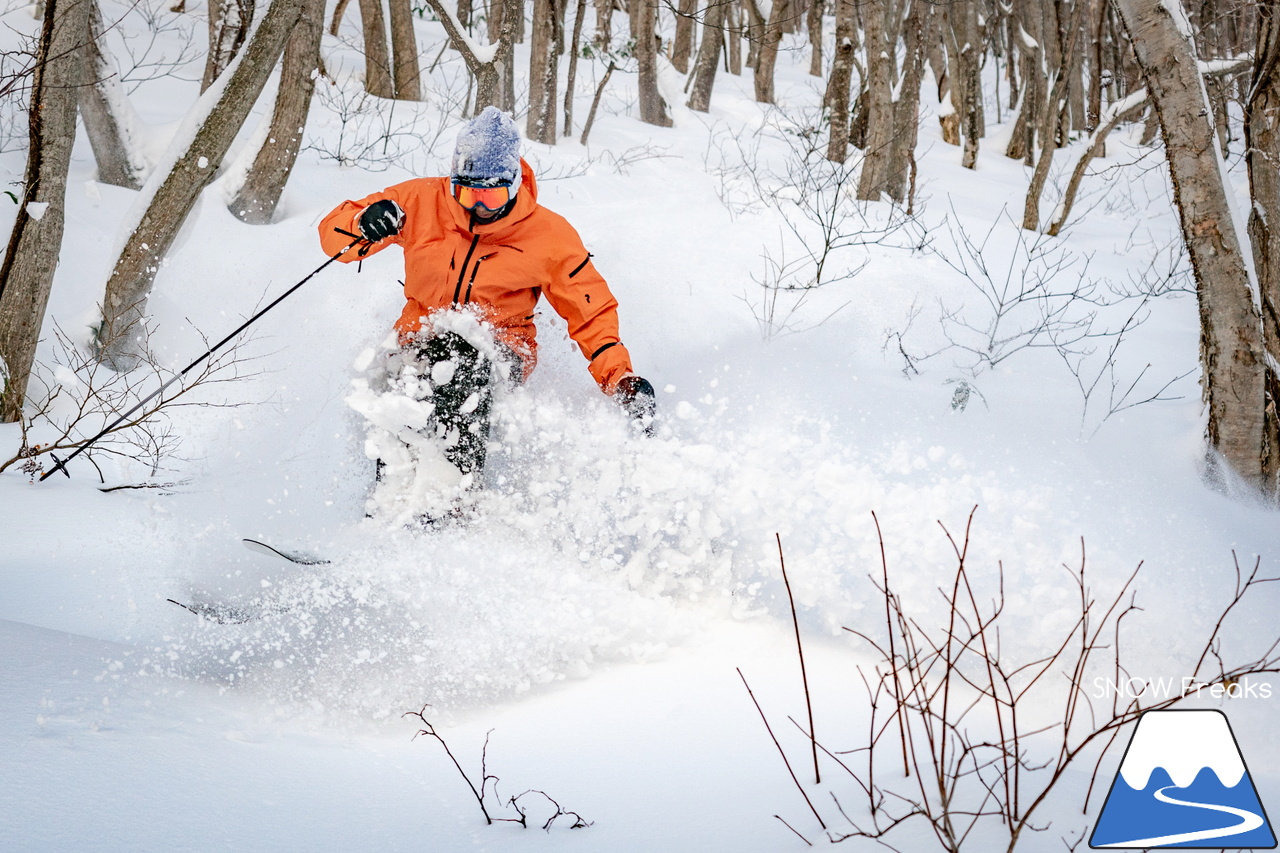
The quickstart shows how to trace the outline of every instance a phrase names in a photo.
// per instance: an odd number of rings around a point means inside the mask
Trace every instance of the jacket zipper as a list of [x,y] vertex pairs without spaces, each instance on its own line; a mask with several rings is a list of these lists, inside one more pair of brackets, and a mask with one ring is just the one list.
[[471,295],[474,282],[477,276],[479,267],[482,262],[493,257],[495,253],[490,253],[477,259],[470,275],[466,291],[463,302],[465,304],[470,302]]
[[[480,238],[480,234],[475,234],[462,264],[452,301],[457,304],[461,295],[463,282],[466,275],[467,268]],[[470,290],[468,286],[468,297]]]

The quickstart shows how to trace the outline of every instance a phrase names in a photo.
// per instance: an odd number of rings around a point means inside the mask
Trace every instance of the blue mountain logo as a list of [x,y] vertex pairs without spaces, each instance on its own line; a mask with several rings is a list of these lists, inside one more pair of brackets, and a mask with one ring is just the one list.
[[1278,844],[1225,714],[1214,710],[1147,711],[1140,718],[1089,842],[1091,848],[1157,848],[1272,849]]

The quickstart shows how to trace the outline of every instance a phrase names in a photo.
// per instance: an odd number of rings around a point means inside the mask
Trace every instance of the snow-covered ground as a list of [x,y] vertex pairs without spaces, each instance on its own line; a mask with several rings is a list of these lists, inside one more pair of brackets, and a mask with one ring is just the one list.
[[[360,420],[346,404],[361,352],[380,344],[401,306],[399,252],[325,272],[259,322],[240,351],[252,376],[205,391],[209,403],[172,414],[181,449],[154,478],[139,464],[99,461],[105,486],[165,481],[170,488],[105,492],[91,463],[34,486],[15,469],[0,476],[0,802],[0,850],[782,850],[804,846],[776,814],[814,841],[821,836],[734,669],[740,667],[796,765],[804,766],[803,696],[774,536],[781,533],[806,645],[819,739],[839,751],[864,745],[867,713],[858,668],[874,661],[843,627],[875,632],[880,625],[878,518],[897,592],[924,624],[942,624],[938,591],[955,569],[950,543],[976,505],[968,565],[987,595],[1002,565],[1008,604],[1002,640],[1011,657],[1028,660],[1061,642],[1078,615],[1069,574],[1086,547],[1088,581],[1104,599],[1143,561],[1124,643],[1135,677],[1186,676],[1234,586],[1233,558],[1275,574],[1280,542],[1274,511],[1204,486],[1195,296],[1178,291],[1150,300],[1114,357],[1115,387],[1163,399],[1108,415],[1107,338],[1081,370],[1104,379],[1087,402],[1057,351],[1035,347],[980,361],[974,329],[990,321],[986,301],[952,264],[975,263],[959,234],[979,242],[994,279],[1059,266],[1057,285],[1110,292],[1159,268],[1178,236],[1160,155],[1117,138],[1062,239],[1031,245],[1017,227],[1029,171],[1000,154],[1003,126],[992,123],[976,171],[963,170],[926,104],[919,151],[918,225],[832,257],[837,271],[860,270],[798,299],[761,288],[771,259],[797,257],[781,175],[821,97],[802,50],[789,50],[779,63],[780,112],[753,103],[750,79],[719,75],[710,115],[675,108],[675,129],[653,129],[635,118],[634,76],[614,75],[589,144],[525,145],[539,176],[540,202],[574,222],[621,303],[622,333],[639,371],[658,387],[661,422],[654,438],[638,438],[595,387],[557,317],[542,307],[540,366],[528,384],[498,401],[488,486],[474,523],[427,534],[393,529],[362,517],[372,473]],[[245,226],[228,213],[216,187],[205,193],[155,284],[153,347],[174,370],[321,263],[315,224],[335,204],[410,177],[446,170],[464,84],[458,58],[447,51],[426,105],[396,104],[387,151],[343,167],[332,154],[377,135],[356,107],[358,56],[326,36],[327,66],[339,82],[321,82],[304,150],[272,226]],[[91,150],[79,139],[69,181],[67,233],[39,358],[54,360],[53,324],[83,343],[136,194],[95,183]],[[586,829],[487,826],[463,778],[410,712],[424,712],[478,783],[482,746],[504,797],[535,788],[593,823]],[[1191,702],[1227,710],[1264,804],[1280,802],[1279,677],[1271,697]],[[159,146],[197,94],[199,63],[136,87],[134,104]],[[1051,850],[1090,827],[1101,796],[1079,814],[1092,764],[1072,772],[1043,813],[1051,828],[1022,842],[1028,850]],[[1265,586],[1234,614],[1224,651],[1229,660],[1256,655],[1276,634],[1277,592]],[[281,607],[244,625],[214,625],[168,603],[171,598]],[[333,562],[300,567],[241,547],[243,536],[315,551]],[[601,66],[582,64],[576,116],[585,117]],[[1093,331],[1119,328],[1137,303],[1101,309]],[[418,22],[424,56],[440,52],[440,25]],[[1021,306],[996,338],[1026,329],[1040,308]],[[24,156],[11,139],[0,168],[19,182]],[[826,779],[845,804],[859,799],[830,762]],[[29,9],[11,8],[4,20],[17,31],[33,31]],[[807,785],[822,812],[838,818],[825,787]],[[20,434],[0,426],[0,457],[8,458]],[[528,796],[531,823],[547,819],[545,800]],[[1121,758],[1116,748],[1098,776],[1103,791]],[[930,841],[923,826],[899,840],[917,850]],[[182,24],[203,40],[199,8]],[[158,43],[176,51],[180,32],[163,31]],[[870,221],[884,221],[889,205],[870,205]],[[131,16],[118,33],[145,32]],[[973,849],[995,848],[979,831]]]

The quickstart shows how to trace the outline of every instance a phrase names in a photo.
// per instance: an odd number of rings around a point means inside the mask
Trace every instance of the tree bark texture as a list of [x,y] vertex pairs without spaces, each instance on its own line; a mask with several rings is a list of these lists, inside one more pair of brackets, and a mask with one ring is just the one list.
[[362,27],[365,61],[365,88],[368,93],[377,97],[393,98],[395,93],[392,73],[385,18],[383,11],[382,0],[359,0]]
[[303,0],[274,0],[236,62],[228,70],[230,76],[224,88],[201,99],[193,109],[204,113],[198,128],[149,199],[138,199],[148,205],[128,238],[108,280],[103,303],[103,322],[97,334],[102,360],[116,370],[133,368],[144,349],[142,322],[149,294],[161,262],[204,187],[213,180],[229,147],[262,90],[300,16]]
[[[912,0],[902,6],[885,3],[885,11],[864,7],[864,22],[868,61],[868,84],[865,95],[866,128],[863,165],[856,196],[862,200],[879,200],[884,193],[897,201],[905,200],[908,175],[918,133],[919,96],[928,44],[927,30],[936,36],[936,30],[928,26],[932,22],[931,5],[920,0]],[[892,58],[897,55],[897,40],[899,32],[903,37],[905,48],[902,67],[898,69]],[[895,16],[904,13],[905,17],[900,23]]]
[[1232,215],[1212,110],[1198,71],[1193,45],[1182,33],[1190,28],[1178,8],[1160,0],[1114,0],[1132,40],[1136,57],[1145,77],[1163,133],[1176,204],[1197,284],[1200,308],[1202,379],[1208,415],[1209,473],[1218,474],[1219,461],[1254,488],[1265,488],[1262,460],[1265,442],[1264,361],[1260,317],[1254,305],[1250,277]]
[[689,108],[701,112],[708,112],[715,78],[720,62],[724,39],[723,26],[727,4],[724,0],[711,0],[704,14],[703,33],[694,72],[694,81],[688,104]]
[[66,180],[75,133],[78,85],[81,81],[90,11],[89,0],[46,0],[32,83],[29,113],[29,145],[22,200],[0,271],[0,360],[4,365],[0,395],[0,422],[19,421],[62,243],[65,217]]
[[[1049,81],[1049,90],[1044,102],[1037,135],[1040,140],[1039,154],[1024,204],[1023,229],[1036,231],[1039,227],[1039,205],[1055,153],[1062,139],[1067,116],[1068,82],[1075,59],[1078,40],[1079,4],[1066,13],[1066,2],[1055,0],[1054,7],[1055,17],[1045,27],[1046,32],[1055,37],[1053,53],[1058,57],[1058,65]],[[1065,43],[1057,43],[1058,36],[1069,40]],[[1062,19],[1065,12],[1068,20]]]
[[[1257,5],[1256,44],[1254,67],[1245,103],[1244,132],[1252,204],[1248,224],[1262,312],[1263,345],[1274,360],[1280,360],[1280,0],[1266,0]],[[1273,486],[1280,471],[1280,386],[1274,371],[1273,361],[1267,367],[1266,423],[1264,428],[1263,477],[1269,488]]]
[[95,0],[85,0],[90,6],[89,38],[85,48],[83,68],[84,80],[77,90],[80,113],[97,163],[97,180],[103,183],[135,190],[140,188],[147,168],[134,138],[134,119],[114,58],[107,52],[103,37],[103,24],[101,12]]
[[208,7],[209,48],[200,92],[206,91],[228,66],[243,44],[254,16],[254,0],[210,0]]
[[697,0],[680,0],[677,9],[675,33],[671,49],[671,63],[676,70],[683,74],[689,73],[689,63],[693,53],[697,6]]
[[658,87],[658,47],[656,30],[657,6],[653,0],[630,0],[634,9],[633,20],[635,27],[633,33],[636,43],[635,49],[638,67],[638,78],[640,117],[642,121],[660,127],[671,127],[673,123]]
[[585,13],[587,4],[586,0],[577,0],[575,12],[574,25],[571,41],[571,47],[568,54],[569,61],[564,102],[564,136],[572,136],[573,122],[573,109],[577,78],[577,70]]
[[829,161],[843,164],[847,159],[850,140],[850,105],[852,76],[856,60],[857,36],[855,0],[836,0],[835,50],[824,99],[829,115],[829,141],[826,157]]
[[390,23],[391,41],[393,52],[393,80],[396,98],[400,100],[421,101],[421,74],[417,43],[413,23],[413,13],[410,0],[388,0]]
[[320,66],[320,48],[323,31],[324,0],[304,0],[300,16],[286,44],[281,65],[280,80],[267,137],[258,152],[237,195],[229,205],[230,212],[242,221],[252,224],[267,224],[271,221],[302,144],[317,71]]
[[742,34],[741,20],[743,14],[738,0],[729,0],[725,21],[725,29],[728,46],[727,51],[728,72],[736,76],[741,75],[742,69],[742,54],[741,50]]
[[823,72],[823,17],[827,0],[811,0],[807,13],[807,28],[810,46],[810,62],[809,75],[816,77],[821,77]]
[[[867,84],[864,104],[867,120],[867,129],[862,167],[856,197],[861,200],[878,200],[885,184],[892,137],[895,130],[894,125],[893,91],[895,80],[896,39],[899,29],[896,13],[899,4],[891,2],[870,4],[862,10],[867,62]],[[891,14],[895,18],[886,21]]]
[[[778,52],[784,29],[784,23],[790,13],[790,0],[775,0],[759,42],[755,47],[754,84],[756,102],[775,104],[775,69]],[[755,0],[745,0],[754,7]]]
[[556,5],[566,0],[535,0],[533,8],[533,28],[531,36],[529,86],[529,105],[526,130],[529,139],[554,146],[557,138],[556,95],[558,64],[558,55],[555,49],[556,41],[556,30],[561,22]]

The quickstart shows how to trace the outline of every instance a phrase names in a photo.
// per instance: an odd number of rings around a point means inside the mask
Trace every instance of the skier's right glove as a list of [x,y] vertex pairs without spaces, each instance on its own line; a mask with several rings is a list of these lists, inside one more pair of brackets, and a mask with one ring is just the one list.
[[653,435],[654,419],[656,412],[656,394],[651,383],[638,375],[630,374],[619,380],[613,397],[636,422],[641,425],[646,435]]
[[371,242],[376,242],[399,233],[404,225],[405,213],[396,202],[384,199],[375,202],[365,209],[359,218],[358,227],[362,237]]

